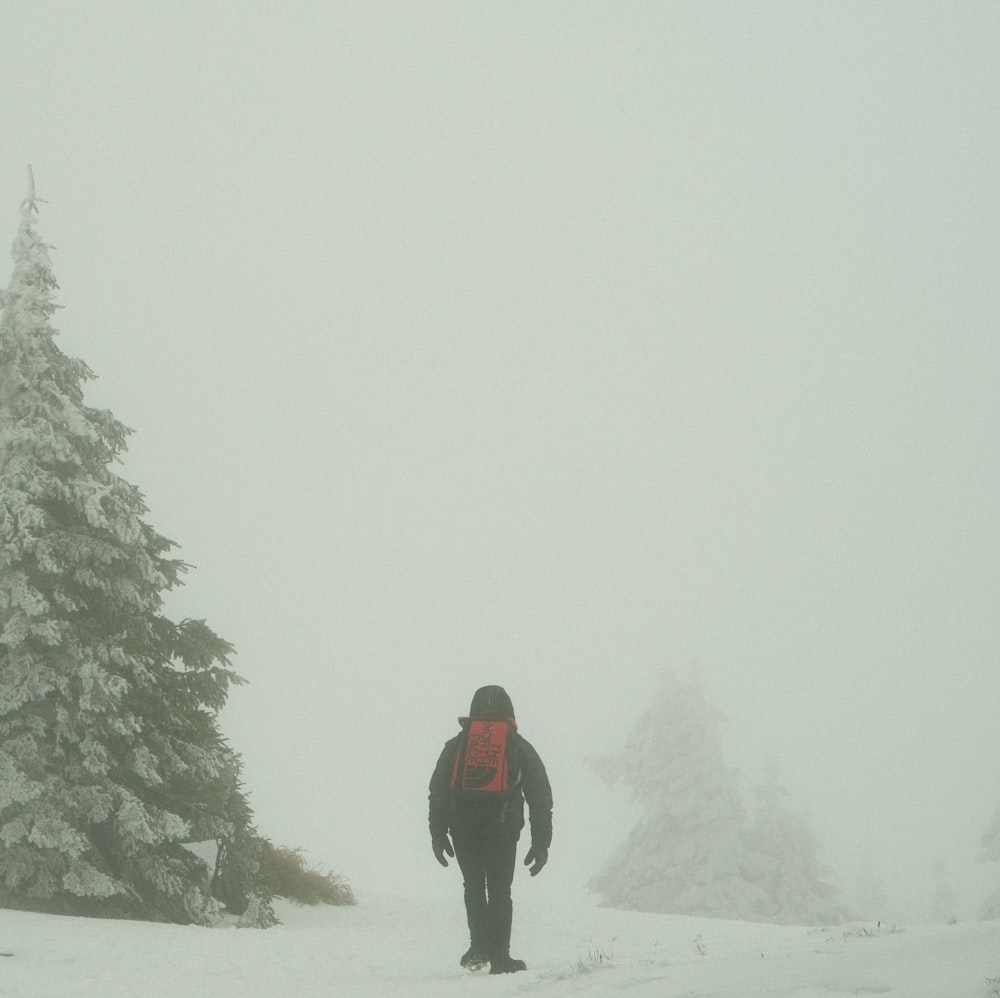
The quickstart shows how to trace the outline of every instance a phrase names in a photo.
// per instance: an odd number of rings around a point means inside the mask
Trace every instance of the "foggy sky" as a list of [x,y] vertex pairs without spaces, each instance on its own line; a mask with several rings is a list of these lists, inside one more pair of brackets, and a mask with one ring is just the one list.
[[479,684],[502,683],[549,768],[557,802],[552,862],[532,892],[581,885],[629,829],[630,811],[586,772],[582,757],[619,746],[665,668],[699,668],[709,699],[724,711],[727,753],[750,785],[766,755],[779,757],[795,805],[807,810],[844,887],[869,860],[898,895],[928,893],[934,860],[947,855],[972,907],[998,879],[996,868],[969,865],[1000,796],[1000,730],[996,723],[1000,522],[998,499],[1000,9],[994,3],[512,3],[62,4],[13,1],[6,10],[0,84],[0,242],[10,245],[32,162],[60,291],[60,346],[99,374],[87,397],[136,430],[121,473],[147,495],[150,521],[194,568],[168,605],[172,616],[201,616],[237,647],[236,667],[250,683],[233,694],[222,724],[241,753],[260,830],[344,874],[359,893],[392,886],[458,891],[456,871],[440,871],[426,843],[426,783],[438,752]]

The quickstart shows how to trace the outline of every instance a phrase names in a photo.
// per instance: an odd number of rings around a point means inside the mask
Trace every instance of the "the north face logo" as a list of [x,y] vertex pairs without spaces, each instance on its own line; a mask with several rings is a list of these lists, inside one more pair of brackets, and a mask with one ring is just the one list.
[[509,728],[506,721],[494,721],[472,720],[469,724],[467,733],[457,757],[451,786],[455,790],[477,793],[496,793],[508,790],[507,742]]

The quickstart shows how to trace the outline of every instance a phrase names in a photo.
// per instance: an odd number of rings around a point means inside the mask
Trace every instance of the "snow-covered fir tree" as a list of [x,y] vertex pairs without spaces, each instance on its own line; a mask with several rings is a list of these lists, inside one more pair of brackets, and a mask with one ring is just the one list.
[[886,921],[892,916],[893,906],[885,882],[876,870],[872,857],[866,855],[860,862],[856,873],[853,893],[851,897],[852,907],[856,909],[860,917],[869,920]]
[[930,908],[930,918],[932,922],[948,924],[953,924],[958,921],[958,900],[953,886],[948,862],[946,858],[942,856],[935,861],[933,869],[934,877],[933,895]]
[[[981,841],[980,862],[994,862],[1000,860],[1000,809],[998,809],[985,829]],[[996,891],[984,901],[977,916],[983,920],[1000,919],[1000,891]]]
[[819,842],[806,817],[790,810],[785,801],[789,794],[781,784],[779,766],[770,760],[764,769],[764,778],[755,791],[756,807],[746,836],[750,852],[749,867],[752,878],[764,895],[763,907],[758,914],[767,921],[785,924],[838,924],[846,919],[848,913],[839,900],[837,889],[828,881],[829,871],[819,858]]
[[[34,227],[39,204],[31,187],[13,249],[13,273],[0,312],[0,906],[202,923],[214,920],[220,904],[211,896],[210,871],[183,843],[207,838],[241,845],[243,856],[259,847],[239,779],[240,760],[222,738],[216,718],[236,677],[229,665],[231,646],[200,620],[171,621],[163,613],[163,595],[179,584],[185,564],[169,555],[173,545],[142,520],[147,510],[141,493],[109,469],[125,448],[128,430],[109,413],[85,406],[82,386],[93,376],[86,364],[61,353],[52,323],[56,285],[47,248]],[[226,890],[250,901],[252,876],[230,877]]]
[[643,811],[634,829],[589,884],[608,906],[642,911],[753,919],[762,908],[762,891],[748,879],[744,813],[735,773],[726,766],[721,742],[720,715],[709,706],[697,679],[680,680],[673,672],[666,672],[650,705],[639,718],[621,751],[594,761],[595,771],[612,785],[623,784]]

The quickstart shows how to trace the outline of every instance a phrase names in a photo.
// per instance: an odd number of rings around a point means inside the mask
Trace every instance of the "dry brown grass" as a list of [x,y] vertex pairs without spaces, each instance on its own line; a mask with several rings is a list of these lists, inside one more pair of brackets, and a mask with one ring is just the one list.
[[356,903],[352,890],[342,877],[332,872],[324,873],[308,867],[303,858],[301,849],[282,848],[265,841],[259,858],[261,885],[268,893],[304,904],[352,905]]

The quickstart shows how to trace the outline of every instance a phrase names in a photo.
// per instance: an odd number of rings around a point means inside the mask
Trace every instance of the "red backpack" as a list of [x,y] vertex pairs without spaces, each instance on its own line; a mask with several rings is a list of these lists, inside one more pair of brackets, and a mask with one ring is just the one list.
[[470,719],[460,739],[451,782],[452,795],[470,799],[484,799],[488,796],[508,793],[511,788],[509,778],[508,741],[510,726],[506,720],[486,720]]

